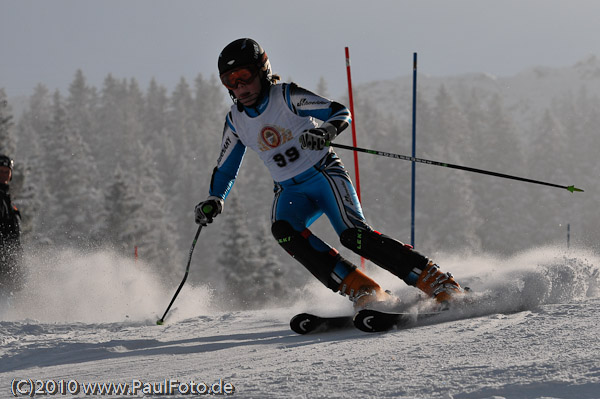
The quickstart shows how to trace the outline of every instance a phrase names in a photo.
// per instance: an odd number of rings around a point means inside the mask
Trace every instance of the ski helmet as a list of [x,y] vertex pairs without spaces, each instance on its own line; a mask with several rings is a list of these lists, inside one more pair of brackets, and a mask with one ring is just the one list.
[[262,78],[271,83],[272,75],[271,64],[264,49],[255,41],[249,38],[241,38],[232,42],[225,47],[220,54],[218,60],[218,67],[220,76],[229,71],[245,66],[255,65],[259,71],[262,71]]
[[12,159],[6,155],[0,154],[0,166],[4,166],[10,168],[12,171],[14,164],[14,163]]

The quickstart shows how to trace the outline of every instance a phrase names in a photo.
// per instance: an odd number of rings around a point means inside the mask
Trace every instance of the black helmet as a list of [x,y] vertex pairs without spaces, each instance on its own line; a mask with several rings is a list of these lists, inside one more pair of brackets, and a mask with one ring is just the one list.
[[12,159],[6,155],[0,154],[0,166],[4,166],[9,167],[12,171],[14,164],[14,163]]
[[263,72],[263,78],[270,82],[272,77],[272,72],[270,62],[264,49],[255,41],[249,38],[241,38],[232,42],[225,47],[219,55],[218,62],[219,76],[227,72],[240,67],[245,66],[253,65],[257,66],[258,70]]

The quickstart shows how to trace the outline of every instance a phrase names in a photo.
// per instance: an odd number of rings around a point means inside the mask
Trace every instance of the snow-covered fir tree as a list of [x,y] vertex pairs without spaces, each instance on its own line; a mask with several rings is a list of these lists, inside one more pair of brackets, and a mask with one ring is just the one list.
[[220,251],[218,260],[219,270],[221,270],[224,288],[222,301],[236,308],[252,308],[256,306],[255,301],[259,296],[255,273],[258,262],[258,255],[256,245],[256,239],[247,223],[244,210],[237,195],[233,193],[227,198],[226,213],[223,217],[222,224]]
[[92,244],[97,238],[99,224],[97,216],[97,210],[103,208],[100,193],[97,187],[99,176],[89,149],[78,131],[70,125],[70,117],[67,113],[62,97],[56,91],[53,102],[53,119],[45,135],[44,143],[50,151],[46,152],[44,156],[44,169],[46,173],[46,184],[48,197],[44,202],[49,206],[44,215],[48,229],[55,242],[59,244],[69,244],[76,243],[86,246]]
[[120,166],[117,166],[111,179],[105,191],[105,197],[104,204],[106,216],[103,227],[103,236],[106,242],[113,248],[122,254],[131,256],[135,252],[135,248],[139,243],[139,237],[143,237],[145,232],[142,228],[143,227],[135,216],[140,216],[138,211],[142,208],[142,199],[136,195],[136,190],[137,186],[134,180],[126,177]]
[[9,154],[14,154],[16,150],[16,143],[11,131],[11,130],[14,125],[12,110],[5,92],[4,89],[0,88],[0,153],[13,156]]

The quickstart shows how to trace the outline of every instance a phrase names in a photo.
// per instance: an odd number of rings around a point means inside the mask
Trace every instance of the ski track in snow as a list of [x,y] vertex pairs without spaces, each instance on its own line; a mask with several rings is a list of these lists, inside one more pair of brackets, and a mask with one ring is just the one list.
[[[13,378],[76,380],[80,382],[131,382],[135,379],[154,384],[169,379],[213,383],[221,379],[234,385],[236,398],[559,398],[600,399],[600,350],[598,345],[600,317],[600,261],[597,255],[581,249],[564,251],[540,247],[504,260],[489,256],[461,255],[440,257],[443,270],[448,270],[473,289],[474,304],[466,309],[447,312],[446,322],[379,334],[368,334],[353,329],[299,337],[288,329],[289,318],[301,311],[336,314],[351,312],[349,301],[316,284],[306,287],[303,297],[292,307],[244,311],[224,311],[210,301],[210,291],[203,287],[184,287],[163,327],[154,323],[162,315],[178,283],[164,287],[154,275],[139,265],[105,253],[81,254],[70,251],[30,260],[38,263],[25,291],[0,307],[0,397],[8,397]],[[381,272],[373,273],[380,282],[394,281],[390,288],[402,298],[415,298],[415,290]]]

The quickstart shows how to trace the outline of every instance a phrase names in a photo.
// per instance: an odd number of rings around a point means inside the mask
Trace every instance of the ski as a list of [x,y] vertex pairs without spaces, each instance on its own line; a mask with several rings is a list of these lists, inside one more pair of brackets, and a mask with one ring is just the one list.
[[353,316],[341,316],[325,317],[307,313],[299,313],[290,320],[290,327],[295,332],[302,335],[315,332],[323,332],[353,327]]
[[441,311],[437,311],[421,313],[397,312],[391,312],[379,311],[371,309],[364,309],[357,312],[353,319],[354,326],[360,330],[366,332],[381,332],[396,329],[408,328],[414,326],[421,321],[438,315],[442,313]]

